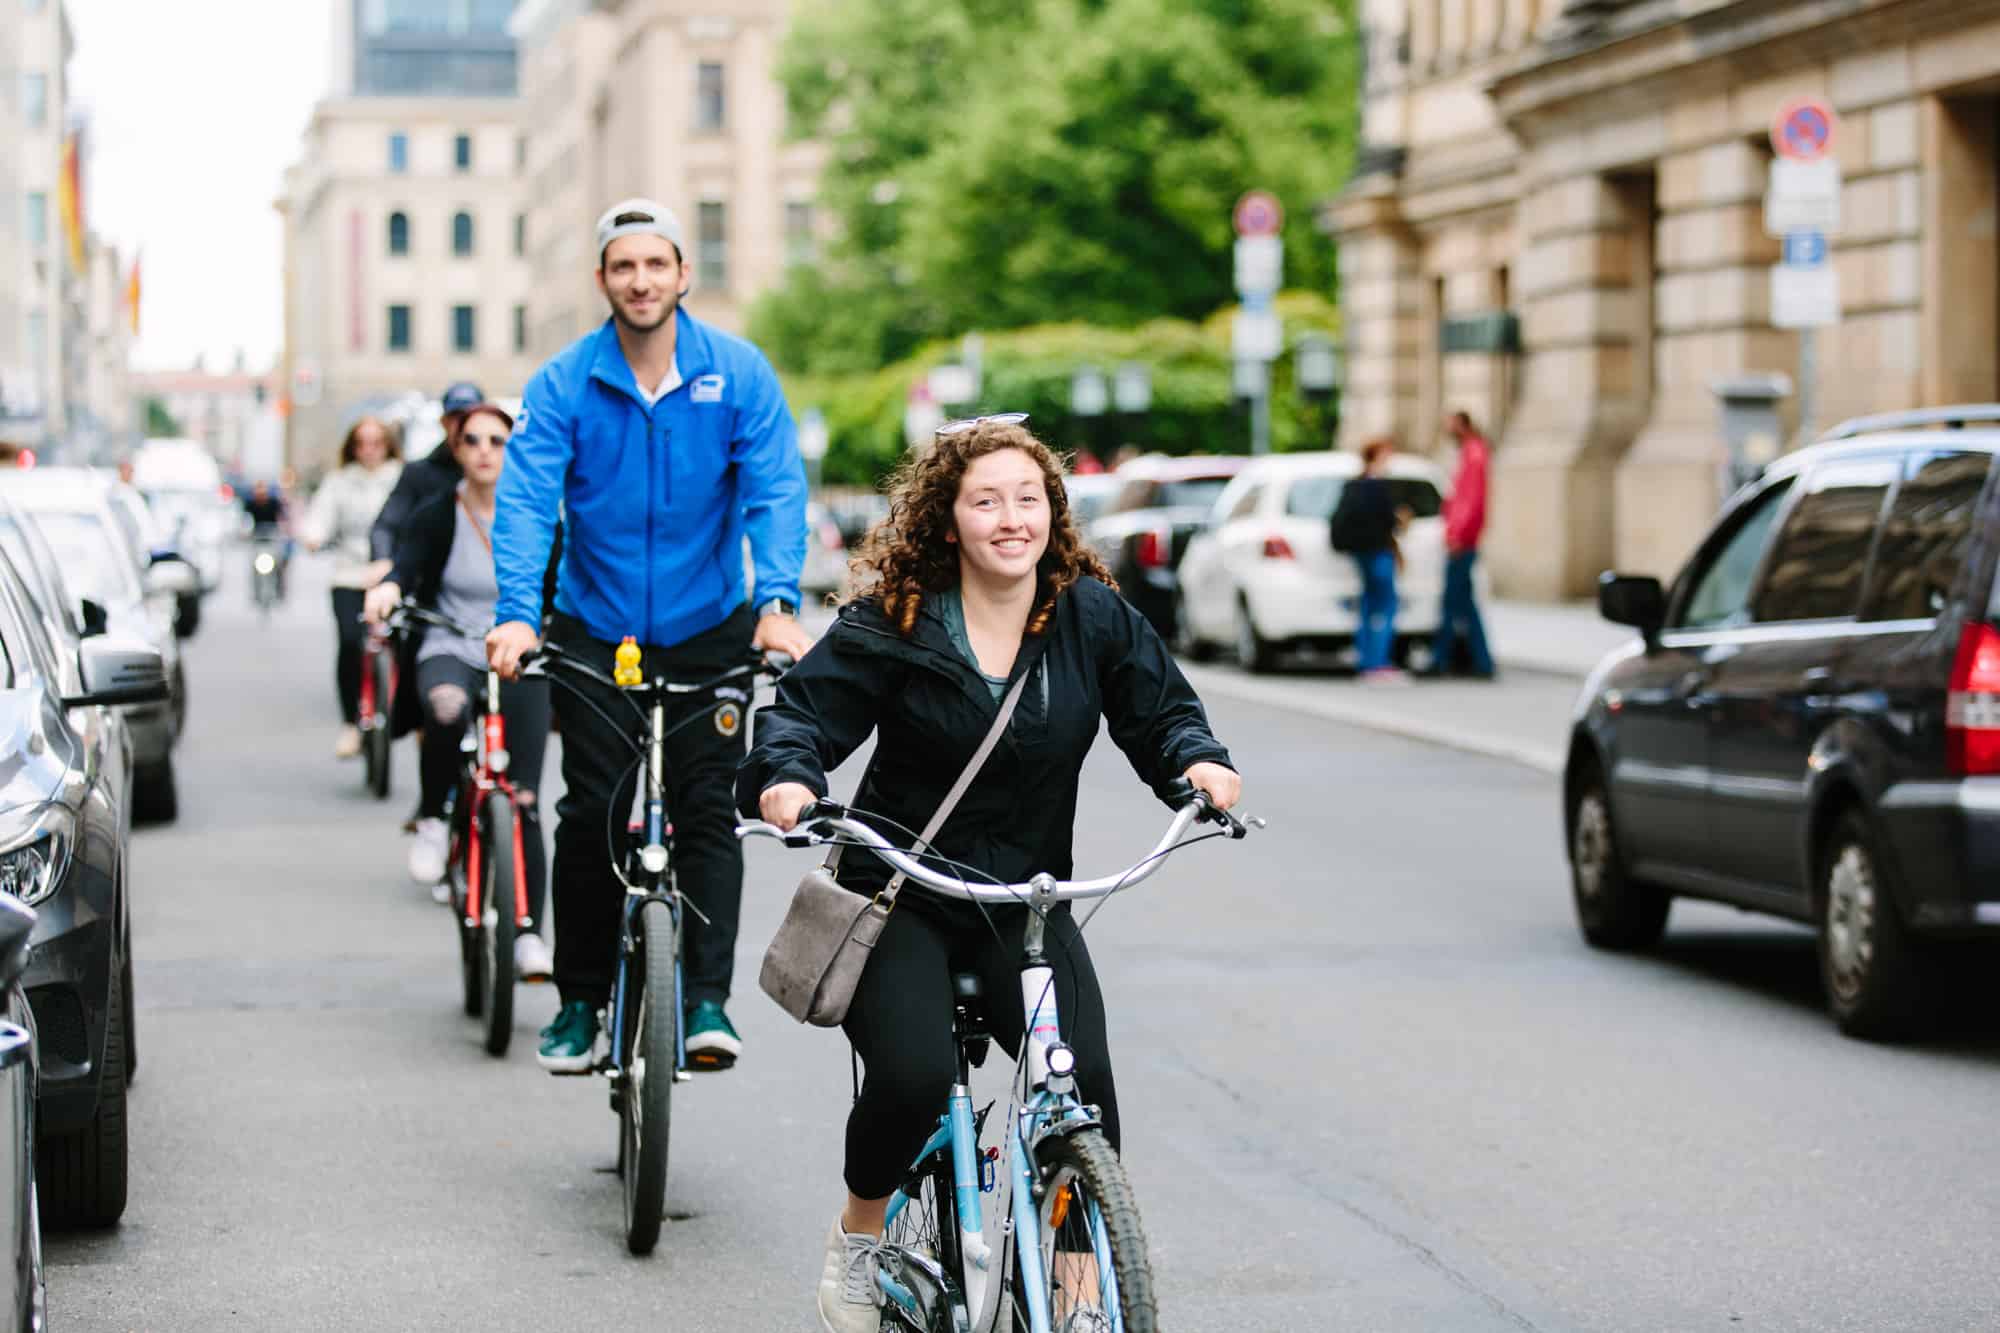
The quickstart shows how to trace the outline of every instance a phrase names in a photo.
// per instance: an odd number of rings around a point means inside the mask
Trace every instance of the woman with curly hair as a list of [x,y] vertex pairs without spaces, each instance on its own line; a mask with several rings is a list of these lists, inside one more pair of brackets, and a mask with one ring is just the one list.
[[[1005,692],[1027,677],[1006,733],[931,842],[934,852],[1011,883],[1041,872],[1070,876],[1080,770],[1103,721],[1141,778],[1162,793],[1184,777],[1227,809],[1241,785],[1194,692],[1147,621],[1124,601],[1074,528],[1057,457],[1012,414],[943,426],[931,447],[908,458],[894,481],[890,512],[853,561],[855,590],[831,631],[784,678],[737,778],[740,811],[791,829],[809,803],[828,792],[827,776],[873,733],[878,743],[854,804],[878,816],[884,836],[909,847],[992,726]],[[951,1020],[954,970],[976,970],[995,999],[1014,992],[1026,909],[991,911],[917,892],[899,896],[842,1023],[867,1072],[846,1129],[846,1206],[830,1233],[817,1299],[822,1325],[833,1333],[872,1333],[878,1326],[874,1273],[887,1200],[934,1123],[956,1074]],[[1120,1127],[1100,990],[1082,937],[1067,906],[1050,913],[1047,939],[1067,1041],[1075,1048],[1080,1096],[1096,1106],[1115,1146]],[[889,876],[876,857],[843,857],[836,875],[857,893],[873,894]],[[988,1013],[996,1038],[1012,1053],[1022,1038],[1019,1009],[995,1002]]]

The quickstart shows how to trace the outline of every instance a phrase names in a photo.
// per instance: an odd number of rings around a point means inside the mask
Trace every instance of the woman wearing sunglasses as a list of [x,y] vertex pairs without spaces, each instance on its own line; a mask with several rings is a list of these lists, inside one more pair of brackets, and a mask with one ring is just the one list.
[[[464,477],[456,488],[421,505],[411,513],[392,574],[369,593],[365,612],[374,621],[384,618],[407,596],[478,633],[466,638],[435,627],[426,632],[415,654],[424,718],[420,757],[421,801],[410,865],[412,876],[448,901],[444,878],[448,848],[446,802],[460,773],[460,741],[487,673],[484,632],[492,626],[498,594],[491,541],[496,491],[513,422],[507,411],[488,403],[467,410],[452,448]],[[516,937],[516,975],[527,981],[548,980],[553,962],[540,932],[545,890],[545,853],[538,820],[538,789],[551,722],[547,680],[530,678],[502,683],[501,700],[520,815],[533,926]]]

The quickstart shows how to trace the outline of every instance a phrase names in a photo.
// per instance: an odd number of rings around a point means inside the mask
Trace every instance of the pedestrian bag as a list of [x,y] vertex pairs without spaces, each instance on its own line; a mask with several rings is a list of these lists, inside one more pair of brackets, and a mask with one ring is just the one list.
[[[834,878],[842,848],[835,846],[823,865],[815,867],[802,878],[787,913],[766,952],[759,977],[760,987],[797,1021],[824,1027],[836,1027],[843,1021],[859,981],[890,914],[905,876],[900,871],[871,899],[842,887]],[[1030,673],[1023,672],[1007,693],[989,732],[920,835],[918,848],[927,848],[1003,735]]]

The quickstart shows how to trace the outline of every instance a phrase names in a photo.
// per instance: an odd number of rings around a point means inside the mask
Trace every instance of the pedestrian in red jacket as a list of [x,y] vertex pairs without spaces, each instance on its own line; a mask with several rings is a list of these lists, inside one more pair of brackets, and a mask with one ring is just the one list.
[[1454,411],[1448,419],[1446,428],[1459,447],[1459,459],[1450,495],[1444,509],[1447,560],[1440,621],[1434,643],[1429,675],[1444,675],[1452,671],[1459,635],[1465,636],[1471,676],[1490,680],[1496,674],[1474,592],[1474,567],[1485,525],[1491,446],[1464,411]]

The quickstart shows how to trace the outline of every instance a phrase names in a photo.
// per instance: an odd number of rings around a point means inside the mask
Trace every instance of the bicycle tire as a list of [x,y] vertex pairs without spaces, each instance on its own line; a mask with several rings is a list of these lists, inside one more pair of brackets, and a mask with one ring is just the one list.
[[388,799],[392,784],[391,743],[391,665],[387,651],[375,653],[370,667],[374,684],[374,709],[373,724],[364,735],[368,788],[378,800]]
[[[1110,1251],[1120,1313],[1118,1325],[1128,1333],[1158,1333],[1158,1314],[1148,1248],[1131,1187],[1117,1155],[1099,1129],[1049,1134],[1035,1146],[1035,1162],[1045,1193],[1039,1204],[1044,1274],[1049,1283],[1052,1320],[1060,1328],[1074,1304],[1056,1304],[1059,1287],[1068,1298],[1061,1268],[1081,1263],[1094,1270],[1095,1258],[1076,1259],[1091,1254],[1096,1230]],[[1019,1287],[1018,1263],[1014,1304],[1014,1328],[1023,1330],[1030,1325]],[[1102,1300],[1102,1279],[1092,1299]],[[1058,1252],[1072,1257],[1055,1263]],[[1102,1231],[1092,1221],[1093,1209]]]
[[624,1077],[619,1102],[626,1236],[630,1253],[648,1255],[657,1244],[664,1208],[671,1122],[671,1098],[677,1061],[679,1015],[674,972],[678,949],[677,928],[673,912],[665,900],[651,898],[639,906],[634,956],[630,959],[628,976],[639,980],[643,987],[628,1001],[631,1017],[623,1060]]
[[513,953],[516,930],[516,877],[522,869],[515,854],[516,813],[509,797],[496,791],[488,796],[481,821],[482,857],[481,919],[475,931],[480,955],[479,971],[483,989],[483,1046],[488,1054],[499,1058],[506,1054],[512,1037],[515,980]]
[[467,877],[469,841],[472,835],[470,821],[464,818],[465,793],[462,787],[459,794],[459,804],[452,817],[453,826],[447,870],[449,903],[459,947],[464,1014],[475,1019],[483,1014],[484,988],[478,965],[479,951],[474,933],[464,924],[469,895]]

